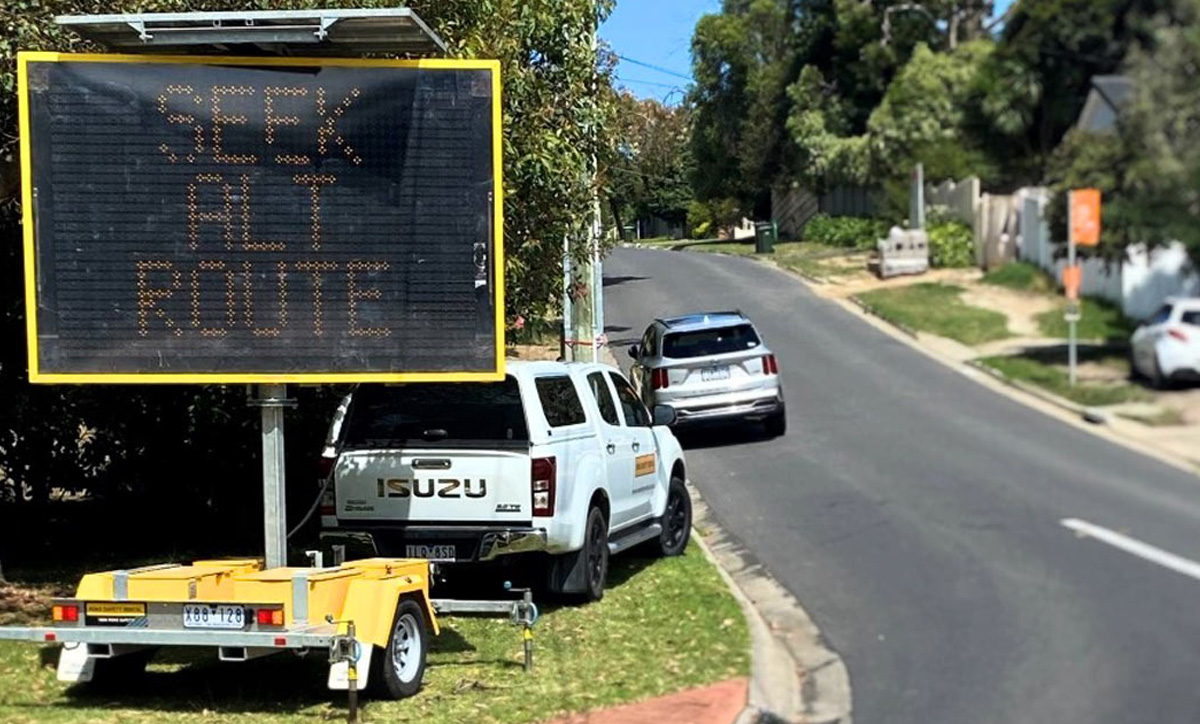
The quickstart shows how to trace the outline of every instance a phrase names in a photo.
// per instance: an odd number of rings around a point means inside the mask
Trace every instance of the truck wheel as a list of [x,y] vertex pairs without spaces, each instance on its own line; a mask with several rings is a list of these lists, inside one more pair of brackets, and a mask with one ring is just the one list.
[[426,662],[428,636],[424,613],[419,605],[411,599],[404,599],[397,605],[393,626],[387,646],[379,657],[382,688],[382,692],[392,700],[412,696],[420,689]]
[[672,476],[668,490],[667,502],[661,522],[663,530],[657,542],[656,552],[663,557],[677,556],[682,554],[687,545],[691,529],[692,513],[691,500],[683,480]]
[[592,507],[588,515],[584,546],[580,553],[584,557],[585,571],[585,586],[582,597],[587,603],[602,600],[607,577],[609,559],[608,536],[608,524],[600,507]]

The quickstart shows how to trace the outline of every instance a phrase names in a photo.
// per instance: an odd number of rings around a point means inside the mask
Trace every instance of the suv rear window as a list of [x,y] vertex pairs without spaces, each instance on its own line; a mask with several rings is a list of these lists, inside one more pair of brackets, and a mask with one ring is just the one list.
[[419,383],[391,386],[363,385],[355,392],[346,427],[345,446],[349,448],[397,444],[418,441],[422,443],[492,441],[528,441],[528,432],[517,380],[510,377],[502,382],[482,383]]
[[679,359],[725,354],[747,350],[759,346],[761,342],[754,328],[749,324],[738,325],[685,332],[669,333],[663,338],[663,357]]

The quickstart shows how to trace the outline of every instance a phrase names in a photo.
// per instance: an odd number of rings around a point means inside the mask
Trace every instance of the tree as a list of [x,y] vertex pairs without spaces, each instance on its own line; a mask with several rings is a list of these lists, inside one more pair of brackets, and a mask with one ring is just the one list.
[[606,171],[608,196],[613,215],[619,224],[624,220],[654,216],[681,225],[686,221],[688,207],[693,198],[691,186],[690,109],[686,106],[668,107],[654,99],[638,100],[630,93],[623,93],[619,99],[618,145],[608,161]]
[[[96,50],[52,21],[56,14],[333,7],[389,7],[393,1],[255,0],[133,0],[116,4],[94,0],[9,0],[0,4],[0,341],[0,465],[9,499],[44,506],[53,488],[119,498],[153,512],[157,494],[194,513],[176,522],[180,536],[215,510],[249,517],[249,526],[229,525],[230,535],[258,536],[255,505],[245,505],[244,485],[257,479],[255,419],[239,387],[57,387],[28,385],[25,367],[24,318],[20,226],[12,173],[17,142],[15,55],[18,49],[66,51]],[[596,186],[595,162],[612,143],[611,66],[598,59],[593,40],[595,28],[611,9],[612,0],[414,0],[411,5],[449,43],[451,56],[499,58],[503,82],[506,286],[509,316],[553,314],[561,294],[561,249],[564,236],[585,234]],[[298,480],[307,478],[309,459],[319,445],[337,389],[297,390],[304,401],[288,418],[289,468]],[[22,514],[15,522],[38,521],[38,515]],[[12,526],[0,526],[0,539],[12,533]]]
[[1194,266],[1200,267],[1200,90],[1195,81],[1195,69],[1200,67],[1200,0],[1184,0],[1168,13],[1159,14],[1146,47],[1134,47],[1124,66],[1133,83],[1133,98],[1120,110],[1116,134],[1070,133],[1054,157],[1051,174],[1052,186],[1058,193],[1051,207],[1051,224],[1060,239],[1066,236],[1066,190],[1096,186],[1103,194],[1101,245],[1095,253],[1111,259],[1123,258],[1129,245],[1144,243],[1155,247],[1177,241],[1184,246]]
[[987,142],[987,151],[1001,171],[1000,184],[1008,187],[1039,183],[1045,176],[1052,153],[1079,115],[1094,75],[1111,73],[1117,69],[1129,48],[1147,39],[1149,19],[1172,0],[1040,0],[1016,3],[995,49],[977,76],[971,104],[972,114],[970,121],[977,136]]

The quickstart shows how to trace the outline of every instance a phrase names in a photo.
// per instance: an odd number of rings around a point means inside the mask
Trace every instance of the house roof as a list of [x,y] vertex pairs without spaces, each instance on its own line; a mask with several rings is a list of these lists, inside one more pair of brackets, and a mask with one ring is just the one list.
[[1134,87],[1132,79],[1122,75],[1099,75],[1093,77],[1091,81],[1092,86],[1076,124],[1077,129],[1101,133],[1114,131],[1117,117],[1133,95]]

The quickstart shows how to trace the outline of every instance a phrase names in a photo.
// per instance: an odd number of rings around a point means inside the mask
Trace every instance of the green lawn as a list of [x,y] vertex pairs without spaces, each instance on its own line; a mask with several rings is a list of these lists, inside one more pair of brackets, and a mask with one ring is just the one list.
[[938,283],[919,283],[914,285],[869,291],[858,296],[881,317],[889,321],[902,324],[916,330],[954,339],[969,345],[978,344],[1008,337],[1007,320],[1003,314],[965,304],[960,298],[963,289],[957,286]]
[[[614,557],[609,590],[600,604],[547,609],[536,627],[535,672],[523,673],[520,630],[498,619],[443,618],[443,629],[430,654],[424,689],[415,697],[397,702],[367,702],[362,719],[368,722],[416,722],[432,724],[539,722],[558,715],[641,699],[748,673],[749,665],[748,633],[738,605],[713,567],[694,544],[680,558],[656,560],[627,556]],[[241,664],[218,664],[214,656],[195,663],[177,656],[153,664],[141,686],[120,692],[93,692],[84,687],[69,688],[55,681],[52,648],[0,641],[0,721],[14,724],[164,722],[219,722],[294,723],[344,720],[344,694],[325,690],[326,665],[323,651],[302,660],[287,653]],[[0,622],[12,623],[17,617],[0,606]]]
[[[1118,308],[1105,301],[1085,297],[1081,302],[1081,319],[1077,326],[1077,334],[1079,339],[1127,342],[1137,324],[1126,318]],[[1047,337],[1066,338],[1069,332],[1067,323],[1063,317],[1063,307],[1037,315],[1038,330]]]
[[756,254],[754,239],[743,241],[698,242],[686,243],[686,250],[742,255],[772,260],[783,267],[819,278],[844,275],[847,267],[836,264],[836,259],[860,252],[850,249],[830,246],[813,242],[781,242],[774,245],[774,252],[770,254]]
[[979,361],[1009,378],[1036,385],[1052,393],[1085,406],[1100,406],[1150,400],[1153,396],[1142,388],[1123,381],[1106,382],[1078,381],[1075,387],[1070,387],[1068,373],[1061,365],[1053,364],[1027,356],[1001,356],[985,358]]
[[986,273],[981,279],[985,283],[1021,291],[1029,291],[1047,294],[1056,292],[1057,286],[1053,277],[1035,265],[1027,262],[1012,262],[998,269]]

